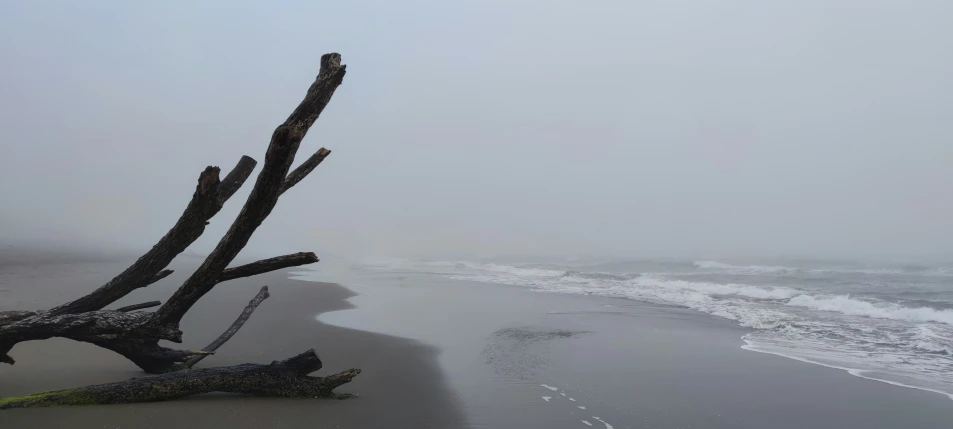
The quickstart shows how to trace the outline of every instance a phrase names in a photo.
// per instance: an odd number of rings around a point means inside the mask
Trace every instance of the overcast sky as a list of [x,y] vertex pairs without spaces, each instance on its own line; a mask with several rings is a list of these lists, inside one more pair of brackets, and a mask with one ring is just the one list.
[[[197,175],[208,164],[230,169],[243,153],[261,161],[271,133],[299,102],[318,69],[320,54],[340,51],[349,70],[343,85],[301,146],[299,161],[323,145],[334,152],[319,169],[286,195],[249,244],[248,254],[312,250],[356,256],[527,253],[662,256],[814,255],[821,256],[953,256],[953,2],[948,0],[494,1],[191,2],[23,1],[0,1],[0,240],[81,243],[85,245],[148,248],[173,224],[193,192]],[[237,213],[252,181],[219,213],[193,251],[208,252]]]

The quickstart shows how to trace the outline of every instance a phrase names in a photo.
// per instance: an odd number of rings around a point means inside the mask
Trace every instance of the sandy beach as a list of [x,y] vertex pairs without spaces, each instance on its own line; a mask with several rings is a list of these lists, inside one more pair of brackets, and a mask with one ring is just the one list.
[[[322,312],[348,308],[351,292],[338,285],[289,280],[287,273],[278,272],[221,284],[184,319],[185,348],[200,348],[226,328],[262,285],[268,285],[272,296],[260,306],[249,323],[214,356],[204,360],[200,366],[230,365],[250,362],[265,363],[315,348],[325,365],[316,375],[327,374],[351,368],[362,368],[363,374],[337,392],[358,394],[359,398],[348,400],[280,400],[212,394],[174,402],[126,405],[12,410],[0,412],[0,427],[5,429],[34,428],[151,428],[186,427],[223,428],[405,428],[466,427],[454,396],[447,388],[436,360],[438,349],[413,340],[326,325],[315,321],[315,316]],[[117,355],[94,346],[63,339],[18,344],[12,352],[18,364],[0,368],[0,398],[125,379],[144,375],[134,365]],[[49,307],[96,287],[123,268],[123,263],[64,263],[63,258],[45,264],[40,256],[27,265],[8,265],[0,268],[0,309]],[[120,305],[168,297],[195,261],[175,264],[176,274],[123,300]]]
[[327,323],[412,338],[440,347],[440,360],[452,389],[462,398],[471,427],[584,428],[589,423],[598,428],[739,428],[762,429],[834,428],[942,428],[953,418],[953,401],[944,395],[851,376],[845,371],[742,349],[742,336],[750,331],[733,322],[688,309],[592,295],[542,293],[527,288],[458,280],[411,273],[369,273],[334,267],[333,261],[312,271],[295,273],[301,278],[338,280],[359,294],[350,300],[357,308],[321,314],[318,319]]
[[[137,428],[160,427],[246,428],[656,428],[916,428],[944,428],[953,417],[953,402],[946,396],[850,376],[847,372],[740,349],[744,328],[691,310],[605,297],[540,293],[522,288],[475,282],[442,280],[426,276],[356,273],[332,262],[313,270],[298,269],[229,282],[219,286],[184,319],[185,347],[198,348],[224,330],[259,287],[267,284],[273,293],[239,334],[201,365],[214,366],[281,359],[314,347],[326,365],[317,375],[357,367],[364,371],[356,380],[337,391],[360,395],[351,400],[284,400],[215,394],[161,403],[0,411],[0,428]],[[18,365],[0,367],[0,396],[11,396],[142,376],[133,365],[116,355],[87,344],[56,339],[19,345],[12,351]],[[100,283],[124,266],[121,262],[56,262],[7,265],[0,271],[2,309],[51,306]],[[167,297],[196,261],[176,263],[177,273],[167,279],[122,301],[119,305]]]
[[953,1],[526,1],[166,2],[161,1],[0,1],[0,145],[0,429],[953,429],[953,133]]

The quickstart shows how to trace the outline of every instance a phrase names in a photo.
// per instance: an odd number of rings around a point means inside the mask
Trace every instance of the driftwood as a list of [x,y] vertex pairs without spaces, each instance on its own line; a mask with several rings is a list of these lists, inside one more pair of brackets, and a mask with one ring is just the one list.
[[[256,230],[276,206],[280,196],[305,178],[331,153],[323,147],[293,171],[291,167],[301,142],[341,84],[346,71],[338,53],[322,55],[320,71],[301,102],[284,123],[277,127],[266,150],[265,161],[245,204],[227,232],[204,261],[165,302],[153,301],[106,311],[107,306],[133,292],[163,279],[173,272],[167,268],[171,261],[201,236],[209,222],[250,176],[258,163],[247,155],[220,181],[220,168],[210,166],[200,173],[195,191],[176,223],[153,247],[123,272],[91,293],[49,310],[0,312],[0,363],[15,364],[10,350],[20,342],[60,337],[91,343],[123,355],[146,372],[165,375],[0,401],[0,408],[78,403],[80,397],[88,403],[109,403],[163,400],[212,391],[223,391],[274,396],[328,396],[333,388],[348,381],[360,371],[354,370],[326,378],[306,377],[321,366],[313,351],[287,360],[266,365],[249,364],[223,368],[191,369],[194,365],[215,351],[235,334],[269,295],[267,286],[254,298],[228,330],[202,350],[196,351],[173,349],[157,345],[160,339],[180,343],[183,335],[178,323],[195,303],[220,282],[318,262],[317,255],[307,252],[286,255],[228,268]],[[144,383],[169,387],[167,392],[147,392]],[[138,311],[159,306],[155,312]],[[130,396],[126,399],[120,398],[117,391]]]
[[263,286],[259,293],[252,299],[233,324],[221,335],[206,347],[202,349],[202,353],[189,358],[182,366],[183,369],[190,368],[210,354],[214,353],[217,349],[235,335],[250,317],[256,308],[266,299],[270,296],[267,286]]
[[282,361],[276,361],[269,364],[251,364],[173,372],[165,374],[131,379],[124,381],[63,390],[46,392],[20,397],[0,399],[0,409],[78,405],[111,404],[160,401],[182,398],[203,393],[222,392],[245,394],[258,396],[314,398],[335,396],[332,389],[348,382],[361,372],[356,368],[325,377],[312,377],[307,375],[321,368],[322,364],[313,349],[299,355]]

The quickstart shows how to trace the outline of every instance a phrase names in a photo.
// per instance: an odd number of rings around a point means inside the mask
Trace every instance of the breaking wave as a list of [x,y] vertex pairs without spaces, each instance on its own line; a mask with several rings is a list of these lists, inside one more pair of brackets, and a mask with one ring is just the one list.
[[[744,336],[746,349],[770,353],[847,370],[852,374],[885,382],[953,395],[953,375],[949,370],[953,365],[953,302],[944,299],[951,289],[944,277],[931,277],[940,283],[917,283],[928,273],[941,272],[937,269],[915,266],[907,267],[905,277],[899,277],[902,270],[879,268],[868,269],[798,268],[762,265],[732,265],[710,260],[694,262],[690,268],[666,262],[665,267],[681,271],[667,273],[593,271],[578,267],[565,267],[465,262],[402,262],[399,269],[438,274],[448,278],[528,287],[543,292],[593,295],[621,298],[688,308],[733,321],[754,331]],[[614,270],[664,266],[639,261],[599,266]],[[856,294],[836,293],[847,286],[870,293]],[[929,306],[915,305],[929,301]]]
[[828,296],[798,295],[789,300],[787,305],[803,307],[823,311],[836,312],[846,315],[913,322],[913,323],[936,322],[953,326],[953,310],[938,310],[927,307],[907,307],[892,303],[884,302],[875,303],[851,298],[849,295],[835,296]]
[[711,260],[702,260],[693,262],[694,267],[701,270],[706,270],[736,274],[796,274],[803,273],[822,274],[829,273],[833,274],[840,273],[846,273],[868,275],[896,275],[915,274],[925,276],[953,276],[953,269],[946,267],[935,268],[916,265],[905,265],[893,268],[879,267],[836,267],[814,268],[804,268],[781,266],[749,265],[734,265]]
[[799,269],[780,266],[763,266],[759,265],[739,266],[727,264],[715,261],[709,261],[698,261],[694,262],[695,267],[702,269],[710,269],[730,271],[744,273],[762,274],[779,273],[785,273],[791,271],[797,271]]

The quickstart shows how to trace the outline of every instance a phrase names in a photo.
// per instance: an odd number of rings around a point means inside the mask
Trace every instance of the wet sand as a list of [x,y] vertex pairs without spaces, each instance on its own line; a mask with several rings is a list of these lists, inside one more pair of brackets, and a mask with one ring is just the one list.
[[947,396],[850,376],[846,371],[818,366],[778,356],[743,350],[741,337],[749,331],[729,321],[690,310],[615,298],[535,292],[527,288],[456,280],[416,274],[325,272],[299,273],[302,278],[338,280],[359,294],[351,299],[356,309],[321,314],[318,319],[327,323],[417,339],[443,349],[439,358],[451,387],[461,396],[472,428],[618,428],[799,429],[803,428],[932,429],[948,427],[953,419],[953,402]]
[[[343,400],[273,399],[220,394],[205,395],[177,401],[143,404],[13,410],[0,411],[0,427],[5,429],[34,428],[163,428],[176,427],[235,428],[453,428],[466,426],[456,397],[449,391],[436,360],[438,349],[413,340],[326,325],[314,320],[318,313],[351,307],[346,300],[354,294],[335,284],[289,280],[287,273],[278,272],[220,284],[197,304],[182,322],[185,339],[184,348],[199,349],[226,329],[263,284],[269,286],[271,294],[237,335],[199,366],[229,365],[250,362],[265,363],[315,348],[325,367],[313,375],[328,374],[355,367],[364,372],[349,384],[338,388],[336,392],[358,394],[357,399]],[[0,397],[121,380],[143,375],[134,365],[114,353],[87,344],[61,339],[18,344],[10,353],[19,363],[0,366]],[[66,301],[101,284],[124,267],[126,262],[64,262],[62,258],[46,263],[34,257],[31,264],[0,265],[0,310],[46,308]],[[115,304],[118,306],[168,297],[197,261],[192,260],[174,264],[176,274]]]
[[[158,428],[177,427],[230,428],[613,428],[797,429],[802,428],[934,429],[948,426],[953,419],[953,402],[945,396],[854,377],[843,371],[740,349],[745,330],[728,321],[683,309],[603,297],[538,293],[525,288],[452,280],[421,275],[359,274],[322,261],[320,270],[293,275],[310,281],[288,279],[288,271],[220,284],[183,321],[186,348],[199,348],[222,332],[264,283],[270,287],[273,296],[260,307],[245,327],[203,365],[214,366],[282,359],[314,347],[326,364],[317,375],[358,367],[365,372],[337,391],[360,394],[353,400],[286,400],[216,394],[163,403],[0,411],[0,428]],[[18,345],[11,354],[20,361],[16,366],[0,366],[0,397],[119,380],[143,374],[118,355],[86,344],[56,339]],[[55,263],[0,268],[0,308],[44,308],[69,300],[114,275],[125,263]],[[190,270],[180,269],[174,275],[119,302],[116,306],[167,298]],[[198,261],[184,261],[179,268],[187,268]]]

